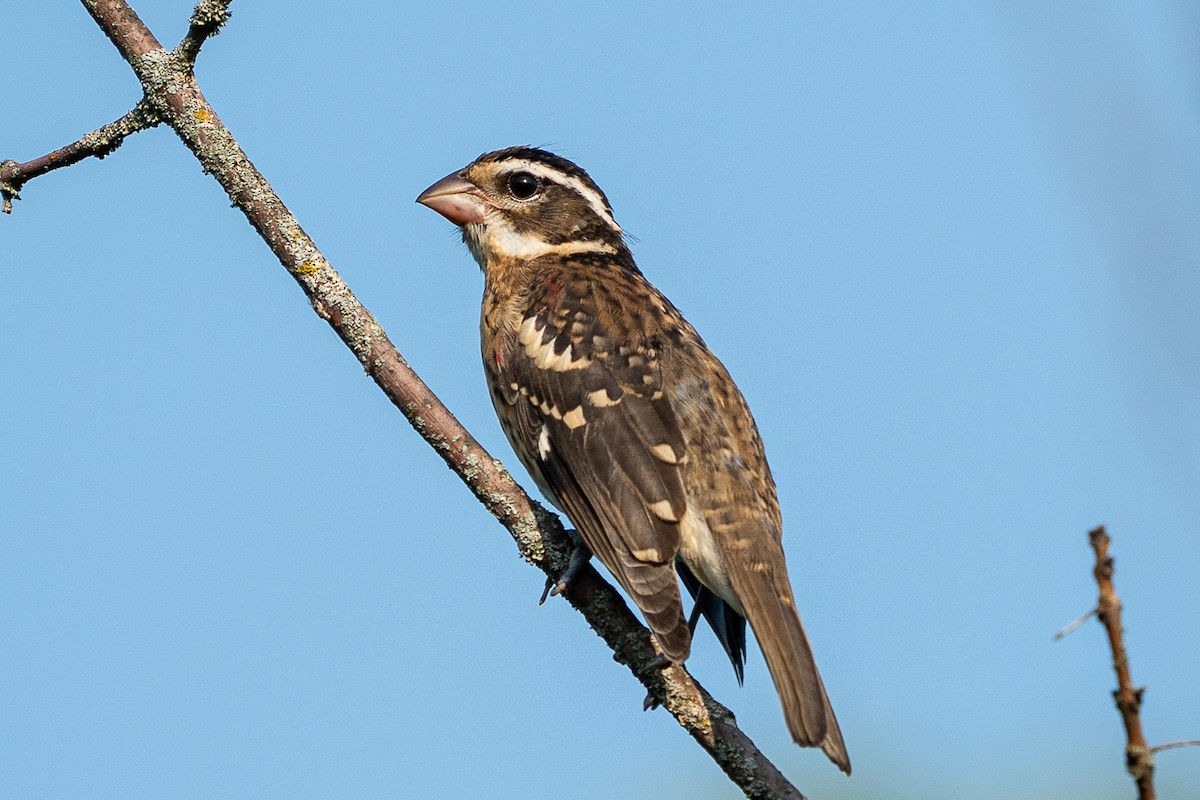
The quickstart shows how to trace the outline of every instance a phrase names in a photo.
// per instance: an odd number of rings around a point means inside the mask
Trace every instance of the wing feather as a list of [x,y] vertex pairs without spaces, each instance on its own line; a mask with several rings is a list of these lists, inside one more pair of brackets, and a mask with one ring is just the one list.
[[484,361],[493,374],[494,398],[506,433],[537,483],[568,516],[587,545],[639,606],[665,653],[674,661],[685,661],[690,648],[690,635],[683,614],[674,564],[679,545],[679,521],[687,507],[680,467],[684,457],[683,437],[668,401],[662,393],[656,346],[651,337],[614,329],[618,322],[600,319],[604,283],[572,280],[569,291],[547,280],[534,289],[528,304],[517,335],[501,343],[501,358]]

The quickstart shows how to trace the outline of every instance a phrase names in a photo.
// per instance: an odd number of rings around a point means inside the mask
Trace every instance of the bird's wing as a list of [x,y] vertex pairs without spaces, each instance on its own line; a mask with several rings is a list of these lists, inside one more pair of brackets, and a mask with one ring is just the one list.
[[569,517],[588,546],[640,607],[665,654],[677,663],[687,658],[690,642],[673,565],[679,544],[678,522],[687,508],[680,468],[685,456],[683,438],[668,399],[664,396],[656,340],[639,322],[624,326],[621,309],[630,307],[630,299],[612,296],[622,288],[604,282],[566,278],[558,271],[549,271],[532,285],[517,333],[500,342],[487,367],[495,371],[496,405],[511,441],[540,486]]

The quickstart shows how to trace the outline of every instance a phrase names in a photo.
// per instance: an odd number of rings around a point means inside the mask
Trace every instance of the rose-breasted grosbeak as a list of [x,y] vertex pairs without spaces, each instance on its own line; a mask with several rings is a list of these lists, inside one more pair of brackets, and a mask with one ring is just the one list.
[[[516,453],[544,493],[569,517],[583,540],[640,607],[665,657],[680,664],[687,658],[698,611],[711,624],[741,680],[745,656],[745,621],[750,622],[777,688],[790,732],[797,744],[819,747],[848,775],[851,763],[795,605],[781,545],[782,523],[776,491],[756,426],[744,399],[726,370],[680,313],[638,270],[604,193],[577,164],[540,149],[517,147],[488,153],[428,188],[417,199],[461,227],[463,239],[486,275],[481,325],[484,368],[498,417]],[[684,619],[677,573],[696,600],[691,622]]]

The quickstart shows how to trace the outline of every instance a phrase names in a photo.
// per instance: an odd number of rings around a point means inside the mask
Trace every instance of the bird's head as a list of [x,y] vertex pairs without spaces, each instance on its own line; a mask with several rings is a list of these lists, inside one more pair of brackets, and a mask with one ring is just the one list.
[[583,169],[566,159],[540,149],[522,146],[486,153],[462,169],[432,184],[416,201],[438,212],[462,229],[464,240],[484,270],[493,259],[532,259],[547,255],[586,252],[619,253],[624,247],[621,228],[616,222],[606,196]]

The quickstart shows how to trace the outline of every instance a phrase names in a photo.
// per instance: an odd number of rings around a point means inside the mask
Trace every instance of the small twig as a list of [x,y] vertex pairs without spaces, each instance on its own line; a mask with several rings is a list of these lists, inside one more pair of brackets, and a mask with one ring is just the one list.
[[1135,688],[1131,676],[1128,657],[1123,640],[1123,630],[1121,620],[1121,603],[1113,585],[1114,563],[1108,552],[1110,540],[1103,525],[1089,532],[1089,541],[1095,553],[1095,564],[1093,572],[1099,588],[1097,615],[1108,634],[1118,686],[1113,695],[1126,731],[1127,741],[1125,752],[1127,770],[1134,779],[1138,789],[1138,800],[1155,800],[1156,795],[1153,783],[1154,751],[1147,745],[1140,718],[1140,708],[1145,687]]
[[1200,740],[1190,740],[1186,741],[1179,741],[1160,745],[1150,748],[1151,753],[1156,753],[1167,750],[1185,747],[1200,746]]
[[203,44],[211,37],[218,34],[230,17],[228,7],[233,0],[199,0],[189,21],[190,26],[187,33],[175,49],[174,54],[188,65],[194,65]]
[[161,121],[151,106],[144,99],[119,119],[85,135],[77,141],[45,155],[23,163],[11,160],[0,163],[0,212],[12,213],[12,200],[20,198],[20,192],[26,182],[56,169],[69,166],[89,157],[103,158],[118,148],[129,135],[154,127]]
[[1089,619],[1098,614],[1098,608],[1093,608],[1070,623],[1054,634],[1053,641],[1060,641],[1080,627]]

